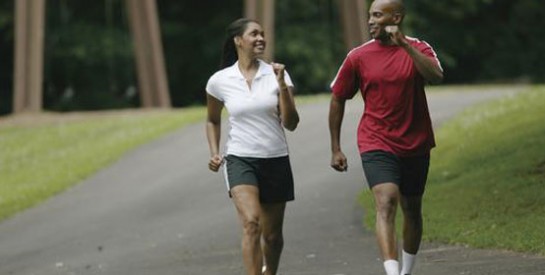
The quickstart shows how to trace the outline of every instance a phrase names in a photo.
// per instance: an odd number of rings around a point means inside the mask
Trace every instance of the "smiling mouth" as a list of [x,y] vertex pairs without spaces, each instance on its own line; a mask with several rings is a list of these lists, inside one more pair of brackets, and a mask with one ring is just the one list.
[[379,27],[373,27],[369,29],[369,33],[372,38],[375,38],[379,36],[380,34],[381,36],[381,31]]

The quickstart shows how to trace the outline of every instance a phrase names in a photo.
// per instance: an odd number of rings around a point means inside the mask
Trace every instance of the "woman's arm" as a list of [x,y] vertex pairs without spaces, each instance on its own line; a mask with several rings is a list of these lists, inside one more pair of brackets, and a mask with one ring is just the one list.
[[221,114],[223,107],[223,103],[211,95],[207,94],[207,110],[206,133],[210,150],[210,154],[209,169],[215,172],[218,171],[223,161],[223,158],[219,152],[219,145],[221,134]]
[[299,116],[295,106],[292,88],[288,87],[284,79],[284,70],[285,66],[283,64],[273,63],[272,65],[278,82],[279,88],[279,101],[280,117],[283,125],[287,130],[291,131],[295,130],[299,122]]

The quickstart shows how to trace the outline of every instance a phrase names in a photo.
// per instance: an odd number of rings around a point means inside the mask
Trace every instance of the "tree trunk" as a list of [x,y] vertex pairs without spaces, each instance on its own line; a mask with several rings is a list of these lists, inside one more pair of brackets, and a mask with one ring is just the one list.
[[155,0],[126,0],[126,5],[128,9],[130,28],[133,38],[137,68],[138,84],[142,107],[155,107],[166,108],[171,107],[170,97],[166,72],[156,4]]
[[33,112],[38,112],[42,110],[42,103],[43,61],[43,52],[45,17],[45,0],[15,0],[15,36],[14,81],[13,112],[18,113],[26,111]]
[[338,3],[341,20],[341,24],[343,28],[344,41],[346,49],[348,51],[360,45],[369,40],[368,19],[368,12],[366,0],[338,0]]

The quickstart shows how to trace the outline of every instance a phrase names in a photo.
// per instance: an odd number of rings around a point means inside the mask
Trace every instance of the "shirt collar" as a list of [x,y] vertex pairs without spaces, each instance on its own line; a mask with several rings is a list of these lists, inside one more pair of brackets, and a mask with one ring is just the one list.
[[[255,76],[254,79],[257,79],[263,76],[273,73],[273,70],[271,65],[267,63],[260,59],[258,59],[259,65],[258,71],[257,71]],[[227,76],[230,77],[242,79],[244,80],[244,78],[238,66],[238,59],[233,65],[227,68]]]

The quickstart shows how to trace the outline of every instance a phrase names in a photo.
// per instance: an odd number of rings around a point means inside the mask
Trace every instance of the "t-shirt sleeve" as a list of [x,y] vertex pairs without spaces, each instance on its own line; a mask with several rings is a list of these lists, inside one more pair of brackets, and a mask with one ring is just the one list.
[[294,85],[288,72],[287,71],[286,69],[284,72],[284,78],[285,82],[288,87],[294,87]]
[[356,93],[359,88],[358,78],[357,75],[356,70],[350,57],[350,55],[348,55],[343,62],[330,86],[333,94],[338,98],[347,99],[351,99]]
[[438,58],[436,53],[432,47],[427,42],[423,41],[422,41],[418,44],[418,48],[417,49],[424,54],[429,57],[436,61],[442,71],[443,70],[441,64]]
[[223,102],[224,100],[221,94],[219,87],[219,81],[217,76],[216,74],[209,78],[209,79],[206,86],[206,92],[217,99]]

